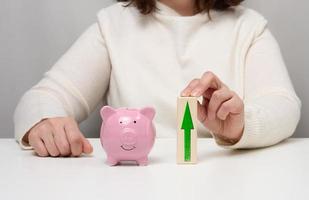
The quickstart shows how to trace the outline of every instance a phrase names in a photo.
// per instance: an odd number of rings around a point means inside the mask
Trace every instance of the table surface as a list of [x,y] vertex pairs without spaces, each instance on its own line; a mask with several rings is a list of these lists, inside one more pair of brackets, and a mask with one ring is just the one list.
[[198,165],[176,165],[176,139],[157,139],[149,157],[149,166],[124,165],[111,167],[105,164],[106,155],[102,148],[98,139],[89,139],[94,147],[94,153],[89,156],[61,158],[44,158],[35,156],[32,151],[21,150],[13,139],[0,139],[0,198],[5,200],[12,199],[38,199],[42,200],[49,199],[99,200],[112,199],[130,199],[139,200],[156,199],[160,200],[167,199],[211,199],[255,199],[259,200],[266,199],[309,199],[309,139],[289,139],[273,147],[253,150],[229,150],[218,147],[212,139],[198,139]]

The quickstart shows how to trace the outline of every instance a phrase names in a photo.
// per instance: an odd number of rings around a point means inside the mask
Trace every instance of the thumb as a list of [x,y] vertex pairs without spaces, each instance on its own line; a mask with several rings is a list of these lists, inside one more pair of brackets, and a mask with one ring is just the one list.
[[87,140],[84,136],[83,138],[83,152],[86,154],[91,154],[93,152],[93,148],[89,141],[90,140]]

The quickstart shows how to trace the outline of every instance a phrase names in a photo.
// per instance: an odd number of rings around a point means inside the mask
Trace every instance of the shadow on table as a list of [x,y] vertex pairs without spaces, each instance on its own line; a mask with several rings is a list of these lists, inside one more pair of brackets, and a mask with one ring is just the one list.
[[[95,156],[92,154],[84,154],[84,153],[79,156],[74,156],[70,155],[66,156],[39,156],[36,152],[32,150],[30,153],[34,156],[40,158],[44,158],[42,159],[47,158],[45,159],[49,158],[62,159],[68,159],[72,158],[77,159],[87,158],[91,158]],[[27,151],[29,151],[28,149]]]
[[[113,166],[110,167],[134,167],[139,166],[136,161],[132,160],[126,160],[128,161],[123,160],[125,161],[120,161],[117,165]],[[164,163],[163,159],[159,158],[161,157],[154,156],[150,156],[152,157],[149,157],[148,165],[146,165],[146,166],[151,165],[155,165]],[[108,164],[106,160],[107,159],[102,159],[102,162],[103,164],[108,166]],[[140,166],[140,167],[144,167],[144,166]]]
[[202,152],[198,152],[198,158],[199,162],[204,162],[205,160],[210,161],[208,160],[212,158],[229,157],[233,157],[256,153],[260,152],[271,151],[275,149],[277,150],[281,148],[285,148],[286,146],[299,143],[301,140],[288,139],[276,144],[271,146],[259,148],[247,149],[231,149],[219,148],[210,152],[208,151]]

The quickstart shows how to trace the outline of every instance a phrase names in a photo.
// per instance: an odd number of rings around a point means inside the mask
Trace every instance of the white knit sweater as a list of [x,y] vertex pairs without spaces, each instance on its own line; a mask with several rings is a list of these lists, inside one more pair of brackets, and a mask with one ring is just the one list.
[[[50,70],[45,75],[43,79],[23,96],[16,109],[14,117],[15,127],[15,136],[21,147],[27,149],[32,148],[21,142],[22,136],[35,124],[44,118],[67,116],[72,116],[79,122],[85,119],[105,97],[109,105],[115,107],[133,107],[154,106],[157,112],[155,123],[158,137],[176,137],[176,100],[182,90],[192,79],[201,77],[205,71],[212,71],[244,100],[245,106],[245,128],[241,140],[229,148],[251,148],[272,145],[292,135],[299,120],[301,103],[295,93],[277,43],[267,27],[267,21],[255,11],[241,7],[237,7],[223,12],[212,11],[210,20],[207,14],[203,13],[192,16],[182,16],[170,8],[158,2],[158,10],[150,15],[144,16],[133,6],[125,8],[120,2],[98,12],[98,21],[88,29]],[[199,124],[198,130],[200,137],[209,135],[208,130]]]

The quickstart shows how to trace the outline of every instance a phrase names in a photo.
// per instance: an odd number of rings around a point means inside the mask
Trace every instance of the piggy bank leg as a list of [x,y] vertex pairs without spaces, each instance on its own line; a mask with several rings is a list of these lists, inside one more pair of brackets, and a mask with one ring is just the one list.
[[115,159],[109,156],[108,156],[107,160],[107,164],[111,166],[113,166],[117,165],[118,161],[118,160]]
[[147,156],[142,158],[138,160],[137,159],[137,163],[141,166],[145,166],[148,165],[148,157]]

